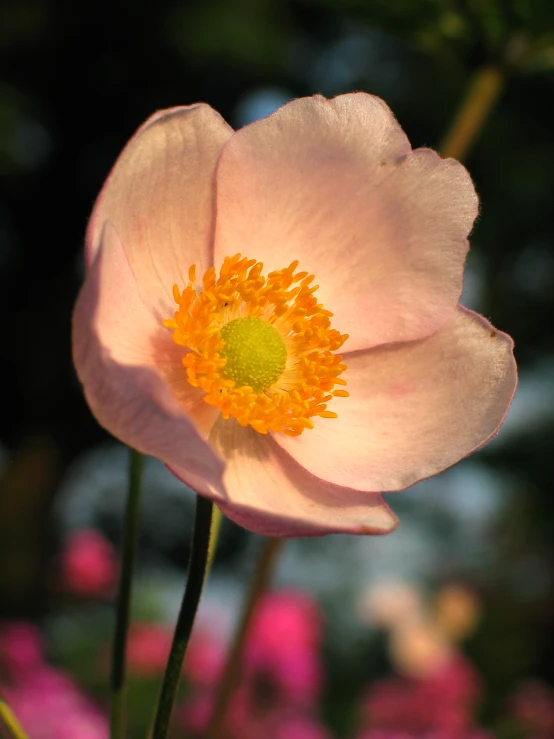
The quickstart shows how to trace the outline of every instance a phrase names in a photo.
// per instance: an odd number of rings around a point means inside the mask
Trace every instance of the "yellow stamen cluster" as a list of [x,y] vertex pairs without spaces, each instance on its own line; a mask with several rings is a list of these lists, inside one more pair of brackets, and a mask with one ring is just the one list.
[[[210,267],[203,276],[201,289],[196,287],[196,266],[190,267],[188,284],[182,291],[175,285],[172,293],[178,306],[173,318],[163,322],[164,326],[173,331],[173,341],[188,349],[183,359],[188,382],[206,393],[204,401],[219,408],[224,419],[234,417],[243,426],[251,425],[259,433],[279,432],[298,437],[306,428],[313,428],[312,416],[335,418],[337,414],[327,410],[327,403],[335,396],[348,396],[346,390],[334,387],[347,385],[339,376],[346,368],[340,355],[334,354],[349,336],[331,328],[330,318],[333,314],[319,305],[314,295],[318,286],[310,286],[315,277],[305,272],[296,272],[298,261],[292,262],[287,268],[269,273],[267,277],[262,276],[263,264],[237,254],[224,260],[218,277],[214,267]],[[257,318],[270,324],[280,333],[286,348],[286,362],[282,374],[269,387],[256,390],[248,385],[240,386],[224,372],[227,363],[222,328],[231,322],[244,318]]]

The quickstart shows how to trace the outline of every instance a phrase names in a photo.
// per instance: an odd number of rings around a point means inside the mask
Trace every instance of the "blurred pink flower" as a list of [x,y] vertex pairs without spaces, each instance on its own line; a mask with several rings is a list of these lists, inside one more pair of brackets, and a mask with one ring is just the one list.
[[364,724],[374,729],[383,729],[414,733],[433,731],[438,732],[465,732],[472,727],[474,709],[480,694],[480,682],[477,674],[471,664],[459,655],[434,673],[421,680],[411,680],[403,678],[391,678],[378,681],[371,685],[362,704],[362,719]]
[[213,691],[193,689],[192,694],[176,708],[176,722],[183,730],[187,734],[191,734],[195,737],[202,734],[207,730],[211,716],[214,704],[214,695]]
[[107,597],[113,594],[119,572],[118,559],[114,548],[111,544],[100,532],[91,529],[75,531],[68,536],[61,558],[61,577],[63,586],[73,594],[83,597]]
[[217,634],[205,628],[197,628],[194,632],[185,657],[184,670],[188,680],[197,685],[215,686],[219,679],[226,660],[226,648],[222,640],[218,638]]
[[11,621],[0,624],[0,663],[2,670],[11,679],[17,679],[41,666],[44,658],[44,648],[42,636],[38,628],[29,622],[25,621]]
[[[127,645],[127,661],[130,673],[136,676],[149,677],[158,675],[164,671],[172,642],[173,635],[171,630],[164,625],[144,622],[133,622],[129,629]],[[182,671],[189,682],[195,685],[213,687],[217,682],[226,657],[226,648],[216,634],[199,628],[195,630],[188,648]]]
[[[215,691],[204,686],[192,685],[186,700],[182,703],[177,712],[177,720],[185,732],[194,736],[203,736],[208,727],[215,701]],[[243,684],[236,689],[228,707],[225,724],[225,736],[240,739],[246,739],[254,724],[258,726],[258,718],[256,708],[251,699],[252,697],[247,686]]]
[[312,717],[298,714],[289,714],[281,715],[277,714],[272,716],[270,721],[266,722],[264,734],[262,735],[270,739],[331,739],[331,734],[325,726]]
[[80,690],[70,676],[46,663],[44,658],[43,645],[40,633],[32,624],[21,621],[3,624],[0,628],[0,692],[17,716],[27,734],[33,739],[108,739],[108,719]]
[[44,666],[26,675],[26,679],[19,683],[7,686],[1,686],[2,693],[19,720],[27,734],[34,739],[107,739],[109,734],[107,717],[82,694],[70,677],[53,668]]
[[[321,640],[321,615],[316,602],[305,593],[292,590],[284,590],[265,594],[258,603],[246,641],[241,681],[232,698],[226,723],[226,730],[230,736],[240,739],[257,739],[261,736],[278,739],[285,736],[283,726],[290,725],[291,739],[297,734],[299,739],[303,739],[302,730],[307,739],[311,739],[310,730],[315,739],[327,736],[314,717],[322,687]],[[178,712],[180,724],[189,732],[199,736],[206,730],[211,714],[216,689],[226,652],[217,635],[205,629],[193,635],[185,663],[185,672],[189,682],[188,696]]]
[[421,733],[395,729],[384,729],[379,728],[366,730],[357,735],[355,739],[495,739],[493,735],[483,729],[477,728],[473,728],[461,731],[439,730],[426,731]]
[[172,642],[172,633],[170,629],[158,624],[134,622],[129,629],[127,641],[127,661],[129,672],[136,676],[149,677],[158,675],[164,671]]
[[[238,690],[230,704],[225,729],[225,739],[287,739],[332,739],[331,733],[314,715],[296,710],[286,703],[276,703],[263,709],[252,704],[247,690],[243,687]],[[202,737],[207,729],[213,705],[213,695],[205,692],[196,695],[194,700],[189,701],[178,711],[178,719],[180,724],[189,735]]]
[[304,592],[290,590],[282,590],[266,594],[260,601],[253,617],[244,652],[244,666],[246,679],[262,681],[274,690],[285,695],[290,700],[306,704],[316,701],[321,691],[323,670],[320,657],[321,629],[321,616],[317,605],[313,599]]
[[90,407],[100,423],[123,442],[162,461],[197,492],[214,500],[228,517],[261,534],[288,536],[347,532],[359,534],[389,533],[398,523],[379,492],[400,490],[447,468],[488,441],[498,430],[513,396],[517,379],[511,340],[483,318],[459,305],[469,233],[477,213],[477,196],[464,166],[427,149],[414,150],[385,102],[364,92],[327,99],[318,96],[292,101],[268,117],[235,132],[204,103],[157,112],[138,130],[118,159],[95,205],[86,237],[87,276],[76,305],[73,324],[74,361]]

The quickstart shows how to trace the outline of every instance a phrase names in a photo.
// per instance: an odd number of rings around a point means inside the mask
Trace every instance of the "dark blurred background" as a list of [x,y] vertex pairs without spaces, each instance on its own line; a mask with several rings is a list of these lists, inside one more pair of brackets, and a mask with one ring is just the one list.
[[[401,529],[386,540],[355,541],[340,537],[289,545],[277,579],[311,591],[327,614],[328,689],[336,700],[328,721],[340,733],[349,691],[384,668],[387,656],[366,624],[345,638],[345,599],[354,614],[359,593],[381,580],[405,580],[428,596],[448,582],[464,583],[479,601],[480,623],[465,647],[487,686],[481,706],[483,720],[492,725],[513,685],[526,676],[554,684],[554,328],[554,3],[547,0],[175,0],[76,3],[65,0],[2,0],[0,11],[0,271],[2,402],[0,434],[0,617],[50,623],[64,610],[53,582],[56,562],[71,531],[93,528],[118,545],[127,455],[95,422],[85,404],[71,364],[70,325],[72,307],[83,276],[82,237],[95,198],[116,156],[135,129],[156,109],[205,100],[237,127],[267,114],[291,98],[320,92],[327,96],[360,89],[385,98],[415,146],[438,147],[476,70],[489,63],[501,67],[506,77],[504,91],[465,162],[481,197],[481,213],[473,234],[464,301],[514,337],[522,384],[500,436],[485,450],[443,476],[388,500],[401,517]],[[160,583],[172,573],[180,583],[188,552],[191,500],[153,464],[147,487],[141,547],[141,568]],[[214,576],[220,593],[241,586],[254,544],[247,535],[229,524],[224,530]],[[368,648],[351,657],[360,642]]]

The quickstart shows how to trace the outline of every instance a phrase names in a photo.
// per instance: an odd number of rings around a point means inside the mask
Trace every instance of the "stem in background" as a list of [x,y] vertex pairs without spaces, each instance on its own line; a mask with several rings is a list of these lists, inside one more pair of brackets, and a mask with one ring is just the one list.
[[260,597],[266,589],[279,553],[285,540],[277,538],[266,538],[244,603],[242,614],[236,630],[221,680],[217,691],[216,698],[208,730],[206,734],[206,739],[219,739],[224,726],[229,701],[234,690],[240,679],[242,653],[255,607]]
[[126,504],[120,582],[116,610],[116,623],[111,665],[111,700],[110,733],[111,739],[122,739],[125,735],[125,664],[127,635],[130,617],[131,587],[137,546],[140,516],[140,495],[142,475],[144,464],[144,457],[135,450],[130,450],[129,481]]
[[5,725],[9,730],[14,739],[29,739],[27,735],[21,726],[15,715],[8,705],[1,697],[0,700],[0,717]]
[[476,71],[471,80],[464,99],[439,149],[442,157],[450,157],[460,160],[465,158],[499,97],[505,82],[505,76],[501,69],[495,66],[484,66]]
[[222,516],[221,512],[217,506],[214,506],[212,515],[212,519],[210,533],[210,541],[208,554],[207,575],[209,574],[216,554],[222,523]]
[[175,698],[183,662],[199,603],[207,567],[213,507],[213,502],[197,495],[192,547],[185,590],[160,693],[154,724],[152,739],[166,739],[173,705]]

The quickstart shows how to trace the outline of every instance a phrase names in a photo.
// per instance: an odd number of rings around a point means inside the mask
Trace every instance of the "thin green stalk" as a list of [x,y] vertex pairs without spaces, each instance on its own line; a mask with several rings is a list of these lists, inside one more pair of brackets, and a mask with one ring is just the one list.
[[125,735],[125,667],[126,645],[130,616],[131,593],[132,579],[136,555],[140,518],[140,495],[144,458],[138,451],[130,450],[129,480],[126,504],[120,582],[116,610],[116,622],[111,667],[111,701],[110,734],[111,739],[123,739]]
[[439,149],[443,157],[450,157],[460,160],[464,159],[477,138],[501,93],[505,82],[505,74],[499,67],[487,65],[477,70],[470,81],[467,92],[453,121]]
[[5,725],[9,730],[14,739],[29,739],[28,736],[21,726],[18,720],[13,712],[6,702],[0,697],[0,717]]
[[221,530],[222,518],[221,512],[217,506],[214,506],[213,510],[210,534],[210,540],[208,556],[207,576],[211,570],[212,565],[215,558]]
[[240,679],[243,650],[255,607],[260,597],[266,590],[278,556],[281,550],[284,540],[277,538],[266,538],[244,603],[242,614],[235,633],[222,678],[219,685],[209,727],[205,739],[219,739],[223,730],[228,707],[231,696]]
[[185,590],[160,693],[154,724],[152,739],[166,739],[170,720],[184,658],[198,607],[207,568],[213,507],[213,503],[201,496],[197,496],[192,548]]

